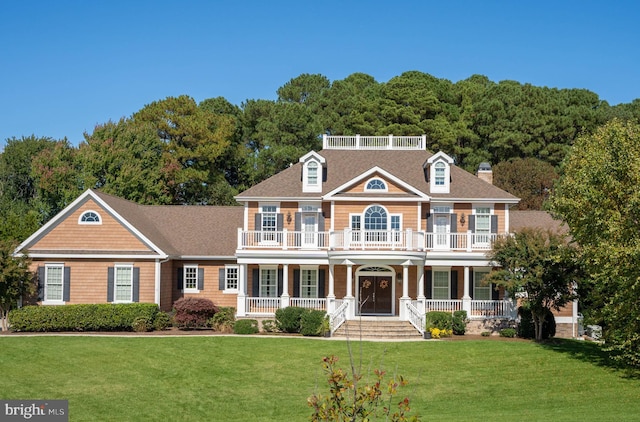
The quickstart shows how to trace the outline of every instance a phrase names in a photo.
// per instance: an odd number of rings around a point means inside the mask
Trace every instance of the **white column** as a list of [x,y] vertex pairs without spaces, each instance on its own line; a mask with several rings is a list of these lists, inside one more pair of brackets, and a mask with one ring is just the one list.
[[281,297],[281,308],[284,308],[290,306],[290,296],[288,292],[289,291],[288,264],[283,264],[283,289]]
[[409,284],[408,276],[408,272],[409,268],[408,264],[403,264],[403,278],[402,283],[403,291],[402,296],[399,301],[400,308],[399,312],[399,316],[400,320],[408,320],[407,304],[411,299],[409,296],[409,289],[408,282]]
[[418,308],[421,312],[425,312],[425,301],[426,299],[424,291],[424,263],[421,261],[417,267],[418,290],[417,292]]
[[353,267],[352,263],[348,262],[347,265],[347,293],[344,299],[348,304],[347,315],[347,319],[355,319],[356,311],[356,301],[353,295]]
[[154,300],[157,305],[160,306],[160,301],[161,279],[161,264],[158,258],[155,261],[155,273],[154,286],[155,284],[154,293]]
[[334,264],[329,264],[329,283],[328,294],[326,298],[327,302],[326,309],[327,313],[330,314],[335,311],[335,300],[334,283],[335,285],[334,278]]
[[352,298],[353,296],[353,279],[352,281],[353,275],[352,264],[347,264],[347,279],[346,284],[347,282],[346,289],[346,296],[344,297]]
[[246,316],[246,301],[247,279],[247,264],[240,264],[238,270],[238,284],[237,307],[237,316],[242,317]]
[[471,298],[469,293],[470,289],[470,267],[465,265],[464,270],[464,289],[462,301],[462,309],[467,312],[467,317],[471,317]]

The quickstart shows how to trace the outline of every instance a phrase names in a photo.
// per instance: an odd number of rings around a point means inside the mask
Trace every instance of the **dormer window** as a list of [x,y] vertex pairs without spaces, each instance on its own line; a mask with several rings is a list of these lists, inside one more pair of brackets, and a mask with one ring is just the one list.
[[442,162],[437,162],[434,167],[435,167],[435,185],[438,186],[443,186],[445,185],[445,181],[446,165]]
[[387,191],[387,187],[385,182],[381,179],[377,178],[375,178],[368,181],[365,188],[365,191]]
[[443,152],[439,152],[428,159],[426,165],[429,165],[429,175],[430,189],[431,193],[450,193],[451,167],[453,164],[453,159]]
[[317,186],[318,182],[318,163],[314,161],[310,161],[307,165],[307,185],[310,186]]
[[323,168],[325,161],[324,157],[321,156],[313,151],[312,151],[299,159],[302,164],[302,172],[303,192],[322,192]]
[[78,221],[79,224],[101,224],[101,220],[100,216],[97,212],[93,211],[85,211],[80,217]]

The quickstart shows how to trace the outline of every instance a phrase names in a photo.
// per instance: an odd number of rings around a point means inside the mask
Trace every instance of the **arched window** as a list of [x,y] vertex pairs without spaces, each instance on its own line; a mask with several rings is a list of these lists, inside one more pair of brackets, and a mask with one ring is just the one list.
[[365,211],[364,220],[364,230],[387,230],[387,212],[383,207],[376,205],[370,207]]
[[382,180],[378,178],[374,178],[374,179],[369,180],[365,188],[365,190],[369,191],[370,190],[379,190],[386,191],[387,187],[383,180]]
[[100,216],[97,212],[93,211],[86,211],[81,215],[79,220],[79,224],[101,224],[101,220]]
[[438,186],[444,186],[445,182],[446,164],[440,161],[435,164],[435,185]]
[[316,186],[318,183],[318,163],[314,161],[310,161],[307,165],[307,184],[310,186]]

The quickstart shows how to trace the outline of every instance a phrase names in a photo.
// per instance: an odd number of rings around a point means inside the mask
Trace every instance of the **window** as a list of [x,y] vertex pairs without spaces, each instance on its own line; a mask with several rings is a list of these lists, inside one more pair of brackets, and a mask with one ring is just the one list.
[[133,298],[132,294],[133,290],[133,267],[130,265],[115,265],[115,271],[114,284],[115,290],[115,302],[131,302]]
[[263,233],[263,241],[276,241],[275,233],[277,229],[277,207],[274,205],[263,205],[262,208],[261,219],[262,217],[261,225],[261,229]]
[[260,268],[260,282],[259,297],[277,297],[277,272],[276,268]]
[[368,181],[367,185],[366,183],[365,191],[378,190],[383,191],[387,191],[387,187],[384,181],[378,178],[376,178]]
[[317,269],[302,269],[300,274],[301,278],[300,283],[300,298],[318,298],[318,273]]
[[484,278],[488,275],[489,271],[480,271],[474,270],[474,275],[473,298],[476,300],[491,300],[491,291],[492,285],[483,283]]
[[303,183],[302,188],[303,192],[322,192],[323,166],[326,161],[322,156],[313,151],[312,151],[299,159],[302,164],[302,181]]
[[63,264],[50,264],[45,266],[44,295],[44,301],[55,302],[63,302],[63,282],[64,268]]
[[395,233],[395,237],[394,241],[399,242],[401,241],[401,215],[397,214],[398,215],[391,215],[390,220],[391,218],[391,230],[396,232]]
[[490,242],[491,222],[491,209],[488,207],[477,207],[475,210],[475,243],[480,243],[487,244]]
[[438,186],[444,186],[445,184],[446,167],[445,163],[441,162],[439,162],[435,164],[435,185]]
[[351,217],[351,241],[354,242],[358,242],[361,240],[361,236],[360,232],[361,228],[361,215],[357,214],[352,214]]
[[94,211],[85,211],[80,217],[78,223],[81,224],[101,224],[101,219],[98,213]]
[[239,266],[225,266],[225,290],[238,290],[239,274]]
[[307,164],[307,185],[310,186],[317,186],[318,184],[318,163],[314,161],[312,161]]
[[183,286],[184,292],[198,292],[198,266],[184,266],[183,271],[184,272],[183,279]]
[[375,205],[368,208],[365,212],[364,225],[365,223],[365,240],[372,242],[383,242],[387,241],[387,212],[382,206]]
[[443,300],[450,299],[449,286],[450,288],[449,277],[449,271],[433,271],[433,299],[438,299]]

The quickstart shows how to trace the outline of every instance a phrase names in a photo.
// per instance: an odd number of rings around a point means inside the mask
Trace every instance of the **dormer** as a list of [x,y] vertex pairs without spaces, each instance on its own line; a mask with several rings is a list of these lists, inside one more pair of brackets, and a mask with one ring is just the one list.
[[302,164],[302,180],[303,192],[322,192],[323,170],[326,162],[325,158],[314,151],[311,151],[299,159]]
[[429,170],[430,192],[433,193],[450,193],[451,167],[453,164],[453,159],[443,152],[441,151],[428,158],[427,163]]

